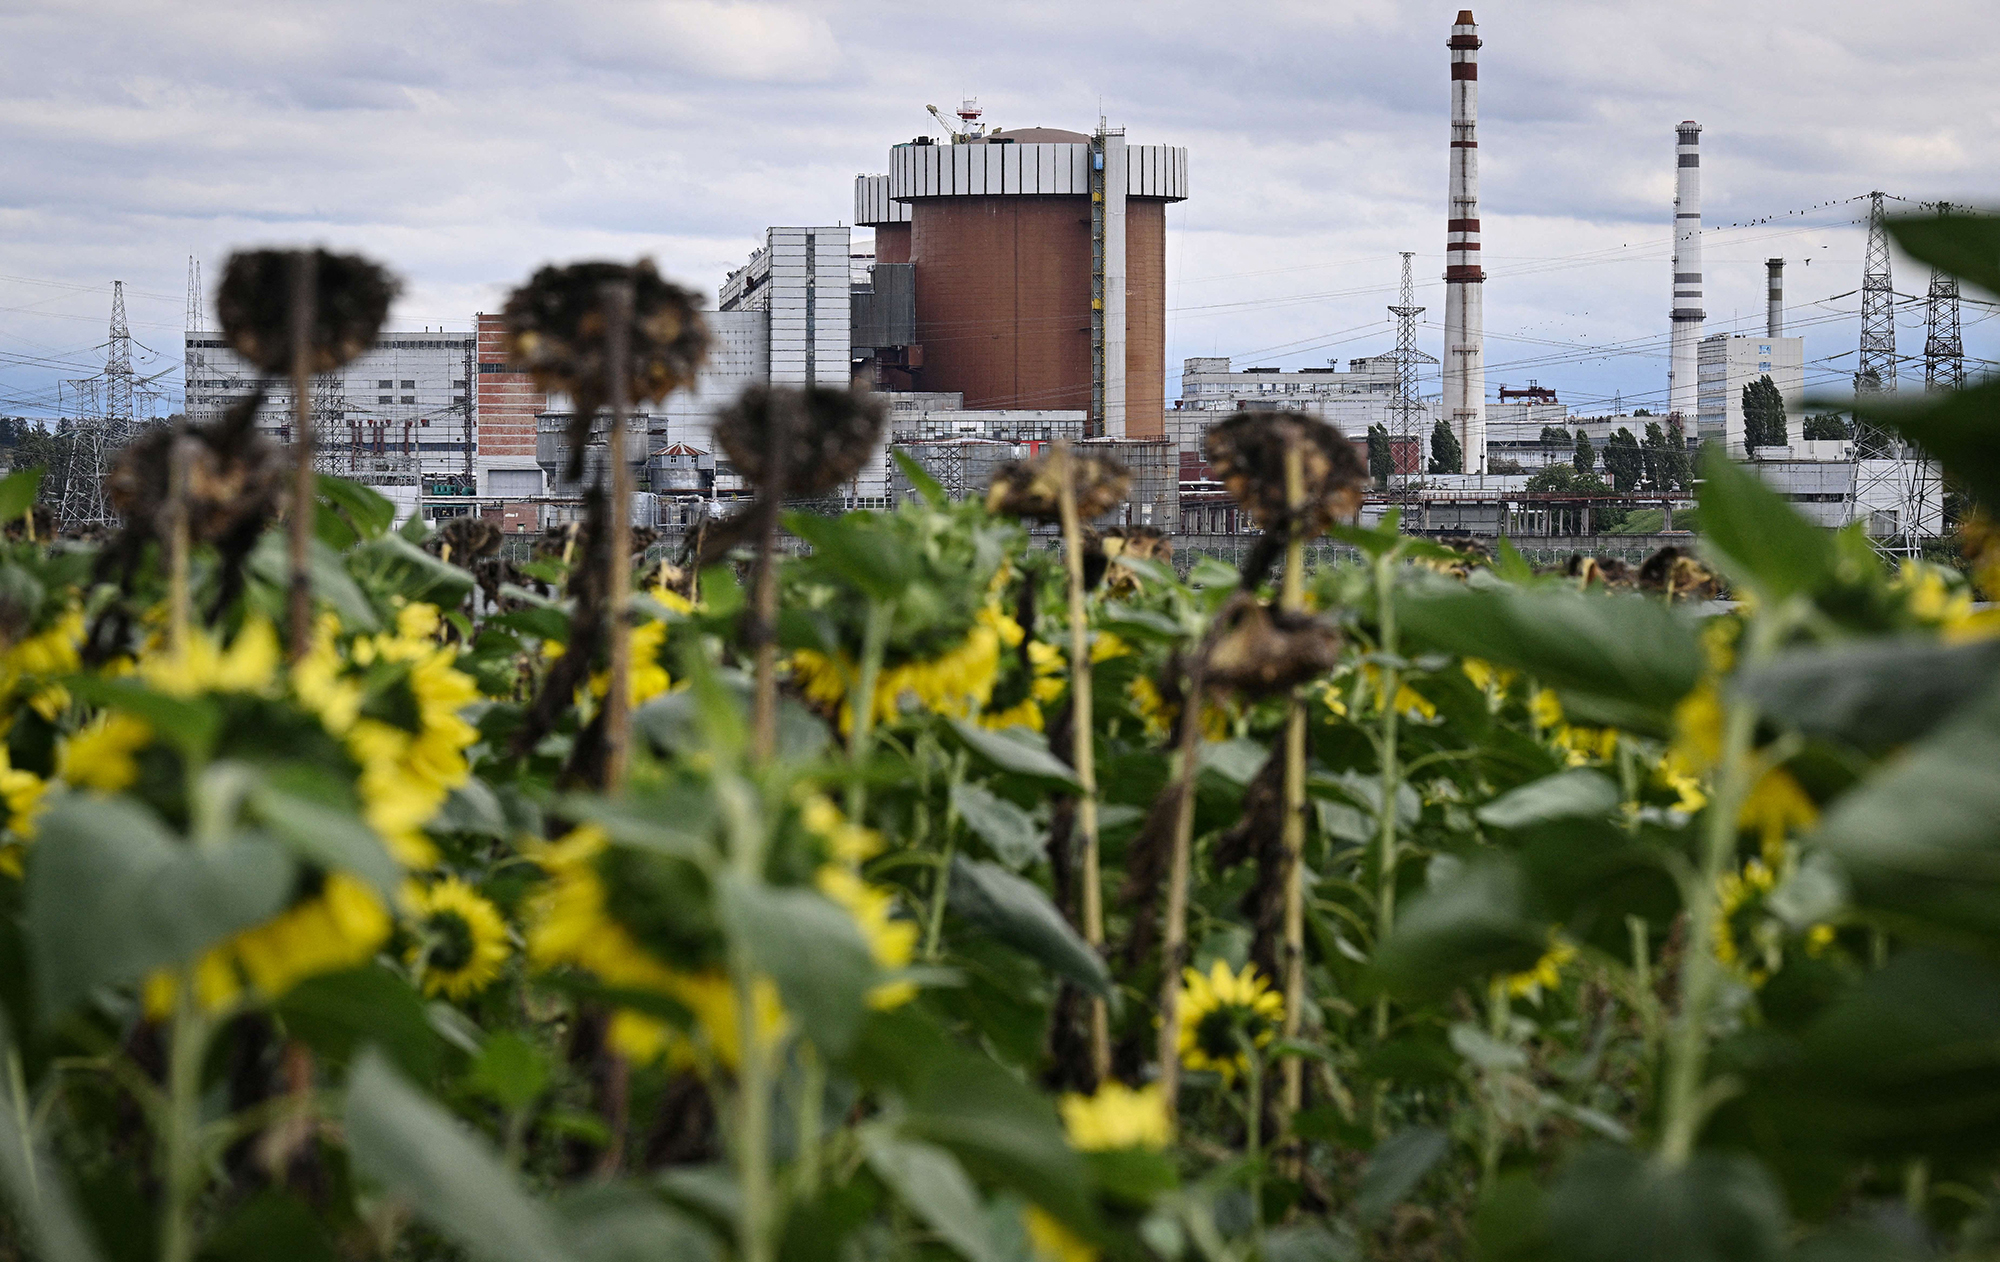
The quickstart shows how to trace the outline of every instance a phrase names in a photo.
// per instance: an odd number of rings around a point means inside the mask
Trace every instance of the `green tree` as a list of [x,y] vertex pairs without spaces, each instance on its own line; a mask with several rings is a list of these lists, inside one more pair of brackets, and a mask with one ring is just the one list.
[[1783,399],[1770,376],[1766,374],[1743,388],[1741,397],[1745,424],[1745,448],[1788,446],[1789,440]]
[[1662,490],[1671,489],[1670,453],[1667,439],[1658,421],[1648,421],[1641,445],[1641,487],[1650,490]]
[[1610,437],[1603,455],[1603,463],[1619,493],[1627,493],[1637,488],[1643,471],[1643,462],[1638,440],[1628,428],[1621,427]]
[[1389,432],[1383,424],[1370,425],[1367,434],[1367,456],[1369,472],[1378,485],[1386,486],[1394,472],[1394,461]]
[[1449,424],[1441,418],[1434,427],[1431,437],[1431,454],[1428,466],[1429,473],[1458,473],[1463,471],[1463,453],[1459,440]]
[[1572,461],[1573,466],[1578,472],[1588,473],[1592,471],[1596,462],[1596,455],[1594,447],[1588,435],[1583,429],[1579,428],[1575,435],[1574,453]]
[[1666,444],[1661,458],[1662,464],[1663,488],[1691,492],[1693,488],[1693,461],[1682,420],[1678,414],[1668,416],[1664,429]]
[[1852,430],[1846,418],[1836,413],[1810,415],[1805,417],[1802,426],[1802,438],[1806,441],[1835,441],[1849,439],[1852,435]]

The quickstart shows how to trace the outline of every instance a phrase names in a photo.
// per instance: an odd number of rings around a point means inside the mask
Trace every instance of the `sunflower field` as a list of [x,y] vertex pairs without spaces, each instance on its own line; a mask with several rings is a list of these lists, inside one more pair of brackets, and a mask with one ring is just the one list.
[[[1727,460],[1704,463],[1699,550],[1667,550],[1636,574],[1537,573],[1517,556],[1353,525],[1368,474],[1348,441],[1312,417],[1242,413],[1211,432],[1210,464],[1266,533],[1241,569],[1202,559],[1181,573],[1148,531],[1090,528],[1123,494],[1114,462],[1062,446],[1003,471],[983,500],[953,502],[911,462],[917,495],[889,513],[786,512],[848,478],[877,444],[882,416],[865,394],[760,390],[716,421],[757,499],[670,549],[630,527],[623,464],[524,560],[479,520],[395,527],[389,501],[270,446],[246,411],[142,438],[109,484],[127,524],[109,540],[52,539],[31,469],[0,482],[0,1053],[0,1256],[53,1262],[240,1260],[1226,1262],[1444,1258],[1767,1262],[2000,1257],[2000,609],[2000,527],[1968,511],[1964,568],[1883,563],[1859,532],[1826,533]],[[507,307],[517,363],[612,419],[689,381],[706,343],[692,299],[642,265],[588,264],[539,271]],[[236,258],[217,303],[232,342],[274,379],[328,370],[373,341],[396,284],[366,259],[270,251]],[[2000,505],[2000,382],[1944,396],[1854,400],[1857,416],[1930,451],[1968,504]],[[1954,217],[1899,225],[1907,252],[2000,292],[2000,220]],[[1303,544],[1326,535],[1356,559],[1308,572]]]

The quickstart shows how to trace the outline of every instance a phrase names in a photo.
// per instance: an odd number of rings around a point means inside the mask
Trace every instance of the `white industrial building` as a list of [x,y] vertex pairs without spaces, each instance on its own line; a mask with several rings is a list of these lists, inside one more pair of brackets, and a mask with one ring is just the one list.
[[1788,437],[1801,437],[1797,430],[1803,419],[1797,411],[1804,394],[1804,338],[1715,334],[1703,339],[1699,344],[1697,430],[1702,441],[1720,441],[1731,458],[1745,459],[1745,425],[1742,402],[1743,389],[1768,374],[1786,402]]
[[728,274],[717,299],[720,314],[759,312],[765,316],[763,379],[781,385],[847,388],[852,376],[850,228],[849,227],[768,227],[764,246],[753,252],[745,266]]
[[1404,423],[1395,406],[1398,400],[1398,365],[1392,355],[1351,359],[1345,372],[1332,362],[1325,368],[1280,369],[1273,367],[1235,368],[1228,357],[1185,358],[1180,397],[1166,414],[1166,436],[1181,452],[1200,454],[1206,429],[1240,409],[1294,410],[1317,416],[1337,425],[1348,438],[1360,441],[1372,425],[1384,425],[1395,436],[1414,441],[1419,460],[1438,414],[1436,399],[1419,400],[1408,424],[1413,433],[1398,434]]
[[[372,348],[337,372],[314,376],[310,398],[316,441],[316,466],[323,472],[369,484],[397,503],[398,517],[407,517],[426,499],[471,497],[478,467],[472,391],[475,338],[470,332],[383,331]],[[254,392],[262,379],[269,393],[257,421],[259,429],[281,443],[291,442],[294,415],[290,377],[267,379],[232,350],[220,332],[192,331],[185,333],[186,414],[191,422],[208,422]]]

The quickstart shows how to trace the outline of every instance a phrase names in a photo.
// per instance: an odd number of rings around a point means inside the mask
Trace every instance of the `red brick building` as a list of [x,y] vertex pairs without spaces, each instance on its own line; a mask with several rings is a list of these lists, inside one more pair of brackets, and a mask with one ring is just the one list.
[[502,316],[483,313],[476,316],[476,392],[477,464],[484,515],[510,533],[540,531],[542,512],[534,500],[545,494],[543,473],[536,460],[537,414],[547,409],[547,400],[528,374],[510,369]]

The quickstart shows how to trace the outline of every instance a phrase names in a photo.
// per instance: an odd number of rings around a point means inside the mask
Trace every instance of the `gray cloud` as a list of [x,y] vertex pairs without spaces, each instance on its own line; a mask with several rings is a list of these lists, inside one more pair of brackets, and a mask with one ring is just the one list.
[[[172,359],[188,254],[215,270],[235,245],[314,239],[383,256],[409,279],[398,323],[460,326],[543,260],[650,252],[670,272],[711,293],[767,225],[844,219],[854,172],[882,169],[889,144],[931,129],[921,106],[976,93],[996,123],[1089,126],[1101,109],[1138,139],[1188,145],[1196,195],[1169,220],[1170,356],[1234,352],[1297,365],[1384,349],[1399,250],[1416,250],[1422,301],[1439,317],[1446,91],[1443,42],[1456,3],[1018,3],[967,10],[925,2],[668,0],[577,4],[515,2],[161,5],[87,2],[0,10],[0,278],[0,313],[0,411],[53,411],[56,382],[100,358],[110,279],[126,279],[135,334]],[[1712,226],[1776,215],[1775,222],[1709,235],[1709,310],[1716,325],[1761,319],[1761,258],[1785,254],[1798,319],[1812,319],[1807,354],[1837,372],[1854,324],[1813,303],[1856,288],[1861,246],[1854,203],[1819,208],[1877,187],[1919,200],[2000,201],[1991,155],[2000,94],[1988,68],[2000,14],[1966,0],[1879,4],[1693,0],[1671,6],[1508,0],[1482,4],[1482,160],[1493,378],[1555,385],[1574,397],[1654,398],[1663,389],[1672,124],[1685,116],[1705,122],[1705,206]],[[1995,356],[1987,309],[1967,307],[1968,345]],[[1903,263],[1897,288],[1921,293],[1922,273]]]

